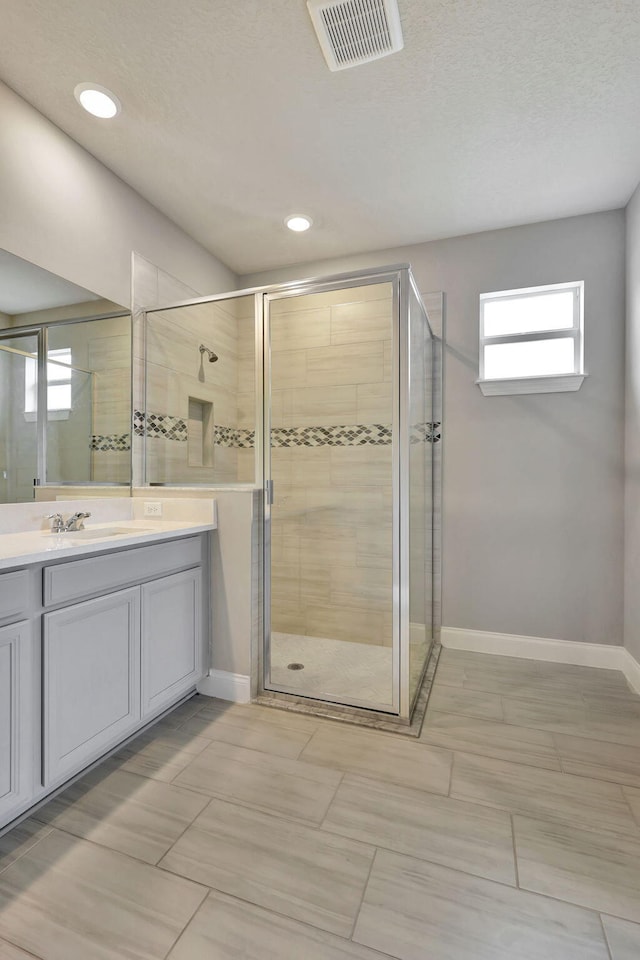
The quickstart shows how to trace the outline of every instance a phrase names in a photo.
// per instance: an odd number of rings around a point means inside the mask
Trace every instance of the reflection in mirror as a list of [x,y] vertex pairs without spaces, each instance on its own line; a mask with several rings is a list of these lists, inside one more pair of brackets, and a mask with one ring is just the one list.
[[129,495],[131,430],[131,318],[121,307],[0,250],[0,502],[14,502],[70,496]]

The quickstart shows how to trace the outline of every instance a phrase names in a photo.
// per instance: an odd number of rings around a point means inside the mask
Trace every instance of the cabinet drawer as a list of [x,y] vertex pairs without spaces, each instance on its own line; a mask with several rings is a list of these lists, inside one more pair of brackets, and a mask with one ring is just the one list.
[[200,537],[188,537],[169,542],[120,551],[97,557],[89,557],[44,568],[44,607],[65,603],[156,577],[202,563],[202,554]]
[[0,621],[16,620],[29,615],[29,573],[26,569],[18,571],[0,574]]

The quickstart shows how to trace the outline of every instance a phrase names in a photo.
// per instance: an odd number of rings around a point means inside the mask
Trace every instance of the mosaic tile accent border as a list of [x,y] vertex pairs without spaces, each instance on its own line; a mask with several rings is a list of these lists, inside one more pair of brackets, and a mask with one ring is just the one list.
[[[343,425],[293,427],[276,427],[271,430],[271,448],[338,446],[390,445],[392,441],[392,427],[386,424],[355,424]],[[138,436],[148,437],[186,442],[188,438],[188,426],[184,419],[166,415],[134,411],[134,433]],[[255,430],[216,425],[214,429],[214,444],[225,448],[248,449],[253,448],[255,443]],[[441,422],[426,422],[411,426],[410,443],[439,442],[441,438]]]
[[92,435],[90,443],[90,449],[95,452],[125,452],[131,450],[130,433],[123,434],[103,435]]
[[271,444],[273,448],[303,446],[308,447],[331,446],[386,445],[391,444],[391,426],[379,424],[366,425],[360,424],[348,425],[315,426],[282,428],[273,428],[271,434]]
[[255,431],[247,429],[215,425],[214,428],[214,444],[221,447],[230,448],[239,448],[244,449],[253,448],[255,443]]
[[181,442],[186,442],[188,438],[188,431],[187,422],[181,418],[163,414],[146,413],[139,411],[134,411],[134,433],[138,436],[147,436],[147,438],[161,438]]

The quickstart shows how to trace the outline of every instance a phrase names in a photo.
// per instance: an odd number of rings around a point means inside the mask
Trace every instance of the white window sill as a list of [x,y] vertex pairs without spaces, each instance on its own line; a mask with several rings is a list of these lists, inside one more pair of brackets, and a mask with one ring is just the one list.
[[[56,411],[49,410],[47,417],[48,421],[69,420],[71,410],[66,409],[61,410],[54,410]],[[24,413],[24,418],[26,422],[36,422],[37,418],[37,413],[35,412],[29,411]]]
[[571,392],[579,390],[587,374],[568,374],[559,376],[549,376],[486,380],[477,380],[476,382],[484,396],[516,395],[540,393]]

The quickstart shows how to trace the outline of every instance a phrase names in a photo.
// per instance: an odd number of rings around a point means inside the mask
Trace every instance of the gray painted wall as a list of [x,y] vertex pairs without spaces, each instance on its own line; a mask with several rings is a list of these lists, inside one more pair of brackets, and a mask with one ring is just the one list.
[[625,447],[625,577],[624,644],[636,658],[640,660],[640,185],[627,206],[626,215],[627,268],[626,275],[627,315],[626,342],[626,424]]
[[[410,261],[422,292],[442,290],[446,293],[446,359],[443,528],[443,622],[446,626],[579,641],[620,644],[623,636],[623,471],[625,211],[611,211],[309,264],[240,278],[243,286],[320,275],[385,264]],[[474,382],[478,374],[478,295],[483,292],[580,279],[585,281],[585,352],[588,377],[578,393],[484,398]]]
[[235,275],[159,211],[5,85],[0,82],[0,247],[117,303],[127,305],[130,301],[132,249],[194,288],[207,293],[220,292],[236,287]]

